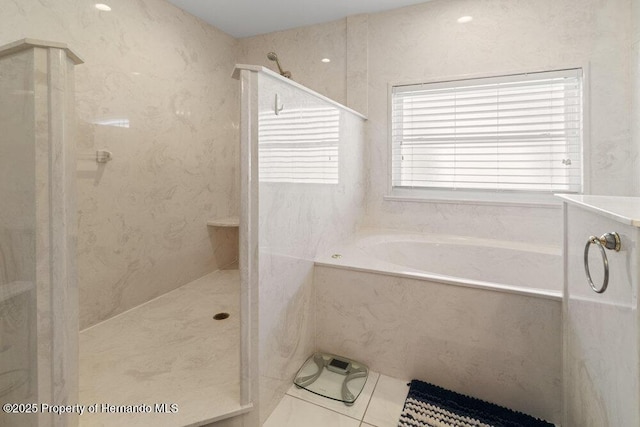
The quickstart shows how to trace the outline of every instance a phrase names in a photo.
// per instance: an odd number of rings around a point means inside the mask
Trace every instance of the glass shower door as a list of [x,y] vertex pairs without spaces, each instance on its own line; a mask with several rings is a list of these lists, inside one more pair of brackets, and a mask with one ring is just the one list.
[[37,425],[38,414],[24,414],[26,407],[21,405],[37,402],[37,341],[35,275],[36,270],[35,237],[35,165],[34,122],[33,57],[32,51],[24,51],[0,57],[0,402],[3,406],[0,416],[0,425],[7,427],[29,427]]
[[47,408],[77,404],[77,290],[75,260],[75,243],[76,235],[74,113],[74,66],[83,62],[64,44],[28,39],[24,39],[0,47],[0,406],[0,427],[75,427],[79,416],[75,413],[57,413]]

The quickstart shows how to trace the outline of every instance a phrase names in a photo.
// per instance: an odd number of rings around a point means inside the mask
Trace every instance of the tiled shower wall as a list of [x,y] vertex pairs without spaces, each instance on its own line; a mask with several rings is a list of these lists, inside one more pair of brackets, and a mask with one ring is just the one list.
[[[629,135],[629,66],[627,42],[630,34],[630,2],[626,0],[601,1],[597,0],[543,0],[534,2],[505,0],[474,1],[470,0],[437,1],[369,16],[369,154],[367,164],[371,171],[387,170],[387,84],[394,83],[445,80],[462,76],[508,74],[518,72],[584,67],[588,75],[585,144],[585,174],[586,192],[597,194],[632,195],[630,176],[634,165]],[[561,245],[561,212],[559,208],[519,207],[385,201],[386,181],[384,174],[369,173],[368,213],[370,223],[402,227],[410,224],[424,231],[500,238]],[[471,15],[475,19],[467,24],[457,24],[456,19],[463,15]]]
[[[235,257],[235,232],[205,228],[207,218],[235,213],[239,191],[236,180],[238,85],[228,77],[235,61],[270,65],[264,54],[274,49],[294,79],[338,101],[349,103],[354,67],[358,68],[359,100],[368,99],[366,156],[357,158],[367,166],[366,223],[373,226],[418,228],[422,230],[560,243],[560,210],[544,208],[385,201],[387,158],[387,84],[433,79],[589,65],[591,107],[587,162],[592,193],[638,194],[630,179],[636,165],[636,150],[629,139],[630,67],[629,44],[637,51],[637,31],[632,37],[630,0],[544,0],[533,2],[521,0],[443,0],[358,18],[359,38],[350,40],[354,18],[237,41],[160,0],[112,0],[113,12],[98,12],[91,2],[76,0],[9,0],[3,2],[0,44],[28,37],[66,42],[86,60],[76,71],[78,126],[79,254],[80,316],[82,328],[94,324],[228,263]],[[312,335],[294,333],[293,326],[300,318],[308,333],[312,320],[303,318],[310,302],[309,267],[312,251],[320,249],[317,233],[326,233],[327,243],[344,236],[359,213],[326,200],[356,200],[362,210],[364,188],[335,187],[336,193],[310,197],[306,191],[282,194],[277,188],[262,191],[271,195],[261,207],[275,222],[265,241],[275,240],[298,252],[262,256],[263,267],[296,279],[293,283],[277,282],[262,297],[262,353],[274,356],[264,361],[262,412],[268,414],[312,341]],[[328,209],[333,221],[311,232],[302,228]],[[99,166],[92,159],[95,149],[111,149],[115,160]],[[454,22],[458,16],[473,15],[475,21],[463,26]],[[285,219],[296,226],[291,230],[277,225]],[[318,62],[323,56],[333,59],[328,65]]]
[[[345,41],[347,25],[346,20],[340,20],[327,23],[297,28],[292,30],[271,33],[254,37],[239,39],[239,63],[262,65],[277,71],[275,63],[268,60],[266,54],[271,51],[275,51],[284,70],[291,70],[293,80],[309,88],[342,104],[346,105],[347,84],[345,74],[347,58]],[[323,58],[331,58],[331,63],[323,63],[319,61]]]
[[[364,145],[364,120],[355,114],[334,106],[273,77],[259,73],[259,106],[260,120],[275,120],[274,99],[276,93],[283,106],[283,114],[288,111],[330,110],[332,114],[339,114],[339,129],[332,130],[338,133],[338,171],[332,183],[304,183],[291,179],[278,182],[266,182],[262,177],[259,184],[259,324],[260,418],[263,423],[290,386],[293,377],[306,358],[316,349],[315,336],[315,299],[313,283],[314,258],[354,233],[364,210],[364,166],[362,156]],[[295,163],[296,167],[305,167],[306,158]],[[298,127],[296,132],[309,132]],[[259,137],[258,148],[264,143]],[[265,158],[260,154],[261,162]]]
[[[546,243],[561,245],[561,209],[535,206],[506,206],[472,203],[422,203],[386,200],[388,156],[388,85],[438,80],[584,66],[589,74],[586,146],[586,191],[594,194],[633,195],[637,193],[632,177],[637,165],[637,150],[630,140],[630,79],[631,1],[627,0],[544,0],[533,2],[521,0],[434,0],[422,4],[330,23],[242,39],[241,43],[243,60],[270,66],[262,53],[265,49],[277,51],[289,70],[306,85],[350,106],[355,106],[347,92],[355,90],[350,71],[356,62],[367,63],[365,71],[357,81],[364,89],[368,115],[366,154],[368,188],[366,226],[393,228],[411,228],[423,231]],[[349,38],[351,25],[363,26],[363,19],[367,27],[364,40],[359,45]],[[333,81],[340,88],[346,80],[347,91],[323,92],[323,87]],[[339,60],[336,66],[319,62],[328,51]],[[455,21],[462,15],[473,15],[474,21],[463,25]],[[304,52],[304,65],[299,65],[299,52]],[[315,66],[309,68],[308,61],[314,61]],[[347,30],[341,30],[346,20]],[[346,67],[342,55],[347,55]]]
[[[76,70],[78,170],[77,177],[79,221],[78,258],[81,328],[87,327],[162,294],[235,260],[237,256],[237,231],[207,228],[207,219],[237,213],[238,202],[237,95],[238,87],[230,76],[236,61],[237,43],[235,39],[187,14],[164,1],[150,0],[111,0],[112,12],[99,12],[91,1],[75,0],[43,1],[31,0],[9,0],[2,3],[0,45],[27,37],[68,43],[86,62]],[[113,153],[113,160],[105,165],[94,161],[96,149],[107,149]]]
[[631,0],[632,6],[631,21],[631,35],[629,44],[630,72],[630,78],[631,112],[630,110],[631,141],[633,161],[632,175],[633,183],[633,195],[640,195],[640,121],[636,120],[640,113],[640,0]]
[[[366,224],[473,235],[499,235],[508,239],[559,242],[559,209],[437,203],[413,203],[383,200],[387,186],[384,171],[387,166],[387,83],[587,65],[590,76],[591,117],[587,162],[592,193],[628,195],[637,191],[631,178],[637,155],[629,137],[630,66],[635,56],[629,54],[629,46],[637,46],[631,32],[631,1],[545,0],[537,2],[490,0],[478,3],[468,0],[437,0],[401,9],[244,39],[238,41],[161,0],[111,1],[112,12],[101,12],[82,0],[47,1],[10,0],[3,5],[3,24],[0,28],[0,44],[27,37],[64,41],[79,52],[86,63],[77,70],[78,135],[79,275],[82,328],[96,323],[232,261],[236,252],[234,231],[205,228],[207,218],[235,213],[238,195],[236,160],[237,87],[228,77],[235,61],[271,65],[264,54],[271,49],[279,52],[283,64],[298,81],[340,102],[348,102],[357,81],[369,115],[366,163],[369,169]],[[115,159],[104,166],[91,161],[95,149],[112,150]],[[454,20],[463,14],[473,15],[475,20],[464,26]],[[359,40],[351,38],[354,23],[362,29]],[[318,61],[324,56],[333,59],[328,65]],[[359,69],[358,79],[351,78],[354,67]]]
[[434,282],[317,265],[313,274],[316,297],[316,339],[318,348],[331,353],[344,355],[367,364],[372,371],[403,379],[418,378],[463,394],[477,397],[554,422],[561,421],[562,405],[562,337],[561,318],[562,304],[560,300]]

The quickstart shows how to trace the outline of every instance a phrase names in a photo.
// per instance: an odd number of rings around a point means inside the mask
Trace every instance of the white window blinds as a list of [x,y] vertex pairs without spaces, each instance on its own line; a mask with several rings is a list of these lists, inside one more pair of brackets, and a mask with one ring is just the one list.
[[582,183],[582,69],[567,70],[406,86],[392,87],[392,186],[397,187],[413,187],[453,189],[508,190],[548,192],[580,192]]
[[279,182],[337,184],[339,179],[339,158],[340,112],[336,107],[319,107],[312,107],[285,109],[277,115],[270,111],[261,112],[259,116],[259,179],[263,182]]

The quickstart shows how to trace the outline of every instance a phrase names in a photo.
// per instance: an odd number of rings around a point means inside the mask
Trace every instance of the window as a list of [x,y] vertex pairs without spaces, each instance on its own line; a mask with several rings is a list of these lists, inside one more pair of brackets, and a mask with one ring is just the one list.
[[581,192],[582,185],[582,69],[567,70],[392,87],[391,116],[392,184],[393,188],[412,188],[481,190],[535,192]]
[[261,182],[338,184],[339,178],[339,158],[340,112],[336,107],[308,106],[310,107],[285,109],[276,116],[273,111],[260,112],[259,119],[259,178]]

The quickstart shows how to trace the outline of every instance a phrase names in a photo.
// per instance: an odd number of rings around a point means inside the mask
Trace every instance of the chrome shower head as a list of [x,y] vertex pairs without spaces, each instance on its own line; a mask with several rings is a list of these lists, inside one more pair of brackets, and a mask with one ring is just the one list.
[[288,71],[283,71],[279,63],[277,54],[274,52],[270,52],[267,54],[267,58],[272,61],[276,62],[276,64],[281,75],[287,78],[291,78],[291,73]]

